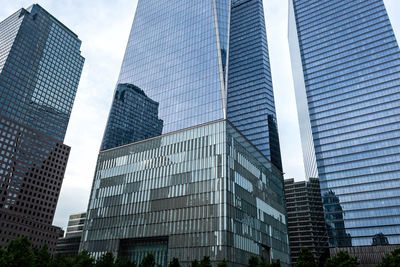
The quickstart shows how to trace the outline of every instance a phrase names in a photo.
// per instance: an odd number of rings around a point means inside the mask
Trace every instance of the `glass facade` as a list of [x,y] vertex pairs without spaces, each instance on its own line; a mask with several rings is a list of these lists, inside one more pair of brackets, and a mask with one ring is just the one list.
[[161,135],[163,127],[163,121],[158,118],[158,111],[159,103],[152,100],[139,88],[130,84],[119,84],[116,89],[106,129],[104,135],[101,147],[101,150],[104,150],[141,140]]
[[281,172],[275,167],[228,122],[224,120],[138,142],[99,153],[88,209],[87,222],[84,229],[82,247],[97,257],[108,251],[140,262],[146,251],[154,251],[159,264],[165,265],[175,256],[184,264],[188,264],[195,259],[199,259],[208,254],[213,262],[227,259],[230,266],[245,266],[251,254],[263,255],[267,259],[280,259],[285,267],[289,262],[289,254],[283,181]]
[[282,171],[282,167],[277,128],[264,17],[262,0],[245,1],[241,0],[216,0],[194,3],[180,0],[176,1],[162,2],[155,0],[139,1],[118,81],[114,102],[120,102],[117,95],[121,84],[129,84],[134,87],[140,88],[147,97],[158,104],[157,114],[152,120],[162,120],[162,131],[152,128],[145,131],[138,131],[136,127],[142,127],[140,113],[128,108],[140,105],[141,100],[134,98],[126,101],[123,110],[131,115],[120,115],[121,105],[113,102],[101,148],[103,150],[155,136],[225,118],[229,120],[266,156]]
[[68,257],[75,257],[79,252],[79,248],[84,225],[86,221],[86,212],[81,213],[70,215],[66,232],[64,236],[58,239],[56,249],[56,253]]
[[[1,88],[0,95],[0,114],[12,120],[38,130],[60,141],[64,139],[84,60],[80,53],[80,41],[77,36],[39,6],[34,5],[27,9],[22,9],[3,21],[0,26],[1,36],[7,41],[2,45],[0,83]],[[32,49],[35,44],[36,48]]]
[[[139,1],[122,65],[118,83],[128,83],[141,88],[148,97],[159,103],[159,118],[164,121],[163,134],[208,122],[224,118],[223,102],[224,86],[223,78],[220,72],[222,68],[222,60],[217,47],[217,39],[227,44],[227,35],[223,29],[227,29],[227,15],[222,4],[227,0],[199,1],[167,1],[148,0]],[[216,25],[221,27],[220,36],[216,34]],[[217,12],[221,12],[220,16],[216,19]],[[215,10],[217,3],[219,8]],[[224,25],[216,24],[219,22]]]
[[57,228],[51,226],[70,148],[63,143],[84,60],[80,53],[81,42],[76,35],[38,5],[34,5],[26,9],[21,9],[0,23],[0,184],[0,220],[5,227],[0,233],[0,246],[5,246],[11,240],[22,235],[28,235],[35,245],[42,245],[45,241],[49,243],[50,250],[54,251],[57,238]]
[[262,2],[261,0],[247,1],[214,0],[208,1],[175,1],[139,0],[137,8],[97,164],[88,211],[88,218],[80,249],[86,249],[96,257],[110,251],[139,263],[147,252],[153,252],[159,264],[165,266],[175,256],[185,265],[208,254],[215,263],[227,259],[230,266],[245,266],[251,254],[263,255],[267,260],[278,259],[286,266],[290,262],[281,164]]
[[331,246],[361,246],[373,244],[376,234],[382,234],[390,244],[400,244],[400,145],[398,141],[400,134],[399,120],[400,116],[400,51],[382,0],[360,1],[317,1],[291,0],[289,12],[289,35],[297,102],[301,127],[305,128],[302,134],[303,150],[309,171],[319,175],[326,218],[328,226],[329,242]]
[[277,130],[274,99],[266,33],[262,0],[257,0],[253,1],[233,0],[231,10],[229,60],[228,99],[227,118],[236,127],[265,155],[282,171],[282,167],[278,134]]

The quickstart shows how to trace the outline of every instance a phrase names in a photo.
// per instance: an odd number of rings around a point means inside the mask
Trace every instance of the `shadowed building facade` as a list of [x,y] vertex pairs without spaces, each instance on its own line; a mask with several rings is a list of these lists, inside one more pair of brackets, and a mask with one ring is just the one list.
[[37,4],[25,9],[21,9],[0,23],[0,185],[0,246],[4,247],[12,240],[22,236],[28,236],[36,247],[48,243],[50,251],[54,252],[61,228],[51,226],[69,154],[70,148],[63,143],[84,60],[80,53],[80,41],[77,36]]
[[295,182],[294,179],[285,179],[285,193],[288,217],[288,227],[289,239],[292,262],[293,267],[295,265],[299,256],[302,247],[306,247],[314,254],[315,258],[323,260],[329,256],[328,236],[327,234],[319,182],[318,178],[309,178],[308,181],[301,181]]
[[64,236],[58,239],[56,249],[56,253],[68,257],[73,257],[78,255],[83,229],[86,219],[86,212],[83,213],[73,214],[69,216],[69,219],[66,232]]
[[228,69],[227,117],[230,122],[258,148],[263,154],[267,156],[276,167],[282,171],[282,166],[277,125],[276,124],[275,106],[266,33],[262,1],[254,1],[232,0],[230,26],[230,39]]
[[329,236],[330,247],[369,246],[378,233],[384,235],[388,244],[400,244],[400,145],[398,141],[400,134],[400,50],[382,0],[360,1],[314,1],[293,0],[289,2],[289,36],[293,73],[303,149],[307,177],[319,177]]
[[[157,262],[165,267],[174,256],[187,267],[194,259],[209,255],[213,264],[227,258],[229,266],[245,266],[251,254],[263,255],[268,261],[280,259],[284,266],[290,264],[289,254],[283,180],[270,70],[262,0],[249,0],[173,1],[139,0],[103,142],[111,135],[120,140],[109,146],[102,146],[96,167],[81,248],[98,257],[109,250],[139,263],[147,252],[154,252]],[[128,110],[122,115],[115,116],[120,96],[119,89],[123,84],[141,88],[142,96],[124,100]],[[152,124],[151,135],[135,136],[135,129],[143,126],[138,120]],[[132,114],[134,121],[125,124],[124,129],[113,128],[112,124],[124,124],[127,114]],[[153,107],[146,113],[140,104],[143,99]]]

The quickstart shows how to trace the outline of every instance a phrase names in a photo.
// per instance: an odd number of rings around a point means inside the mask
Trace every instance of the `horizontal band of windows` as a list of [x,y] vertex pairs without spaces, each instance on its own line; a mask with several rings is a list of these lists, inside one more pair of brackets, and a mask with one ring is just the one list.
[[385,77],[385,81],[372,85],[368,87],[364,87],[356,90],[347,91],[343,89],[342,90],[336,97],[322,99],[309,103],[310,109],[310,115],[314,115],[315,113],[328,111],[332,109],[339,108],[344,106],[351,105],[353,101],[357,103],[361,103],[370,99],[377,98],[398,93],[398,87],[400,84],[400,79],[388,80],[395,77]]
[[377,60],[375,60],[362,65],[365,65],[359,68],[360,69],[354,68],[349,74],[345,71],[339,72],[337,74],[338,76],[334,73],[325,76],[321,76],[321,79],[312,79],[310,83],[306,83],[307,92],[308,92],[325,87],[331,89],[330,87],[343,87],[360,82],[365,81],[363,80],[379,77],[380,73],[387,73],[400,72],[400,53],[399,56],[393,55],[395,56],[387,58],[390,61],[384,61],[387,59]]
[[343,147],[343,146],[337,149],[322,153],[320,152],[316,152],[317,159],[323,159],[325,165],[330,164],[329,161],[333,159],[333,158],[337,158],[336,164],[342,161],[346,161],[346,159],[351,160],[359,157],[358,155],[365,152],[365,158],[370,153],[374,153],[374,151],[381,149],[385,149],[394,147],[398,145],[398,140],[396,141],[399,137],[397,133],[397,136],[394,136],[388,139],[380,140],[375,142],[371,142],[366,144],[355,146]]
[[376,65],[385,62],[393,60],[400,58],[399,50],[394,47],[393,48],[379,51],[378,53],[371,53],[371,51],[367,51],[369,52],[367,56],[359,57],[355,60],[347,61],[339,62],[334,66],[326,67],[325,65],[323,70],[319,69],[318,68],[316,72],[308,74],[305,74],[305,78],[311,83],[315,80],[317,81],[321,80],[322,76],[328,76],[329,77],[323,77],[327,80],[330,77],[335,77],[340,76],[346,73],[348,73],[355,69],[361,69],[365,66],[370,66],[372,61]]
[[300,32],[301,44],[312,43],[313,40],[318,40],[318,39],[331,36],[332,38],[340,36],[344,32],[349,29],[353,29],[351,33],[357,32],[354,29],[358,29],[362,28],[361,25],[368,25],[368,26],[377,20],[384,21],[388,21],[385,11],[384,7],[372,7],[370,5],[362,11],[358,9],[354,12],[350,12],[341,20],[337,19],[329,21],[328,25],[321,23],[319,27],[303,29],[302,30],[300,26]]
[[329,115],[321,118],[314,118],[310,119],[312,127],[317,126],[317,129],[323,130],[330,129],[323,126],[328,125],[334,125],[334,127],[340,127],[357,123],[361,121],[367,121],[374,113],[378,115],[377,117],[380,118],[380,113],[384,113],[385,115],[400,114],[400,109],[398,108],[400,105],[400,94],[398,95],[392,95],[381,101],[376,101],[372,100],[369,106],[367,106],[368,102],[364,103],[354,103],[353,107],[349,106],[337,110],[337,114],[331,111]]

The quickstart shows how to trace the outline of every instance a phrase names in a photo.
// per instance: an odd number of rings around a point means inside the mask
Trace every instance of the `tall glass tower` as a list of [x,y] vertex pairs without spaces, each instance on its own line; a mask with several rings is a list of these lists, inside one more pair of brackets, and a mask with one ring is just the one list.
[[96,168],[81,247],[97,257],[108,251],[139,262],[147,252],[153,252],[158,263],[165,267],[172,257],[178,257],[185,265],[208,254],[214,263],[227,259],[230,266],[245,266],[251,254],[263,255],[267,261],[280,259],[284,265],[289,264],[289,254],[283,180],[270,70],[262,0],[163,1],[155,0],[140,0],[137,8]]
[[[262,1],[228,0],[214,0],[207,3],[185,3],[181,0],[175,3],[161,4],[151,1],[139,1],[133,25],[123,61],[112,107],[103,140],[101,150],[163,134],[226,118],[236,127],[265,155],[282,171],[270,68]],[[127,131],[137,129],[140,124],[116,114],[121,110],[118,95],[120,84],[129,84],[143,91],[149,100],[157,103],[159,107],[151,112],[163,122],[161,133],[157,127],[146,135],[137,135],[132,132],[123,136],[115,133],[122,131],[116,124],[124,124]],[[125,112],[132,112],[132,117],[138,117],[133,108],[127,108]],[[131,105],[128,100],[123,106]]]
[[386,237],[389,244],[400,244],[400,59],[400,50],[382,0],[361,1],[341,0],[318,1],[314,0],[291,0],[289,11],[289,34],[293,72],[307,177],[315,177],[319,176],[329,236],[329,242],[331,247],[372,245],[377,235]]
[[26,9],[21,9],[0,23],[0,221],[1,225],[0,236],[0,247],[4,247],[12,240],[20,236],[28,236],[36,247],[48,243],[50,250],[54,252],[60,228],[51,226],[69,154],[70,148],[63,143],[79,81],[84,61],[80,53],[81,42],[76,35],[45,10],[38,5],[33,5]]

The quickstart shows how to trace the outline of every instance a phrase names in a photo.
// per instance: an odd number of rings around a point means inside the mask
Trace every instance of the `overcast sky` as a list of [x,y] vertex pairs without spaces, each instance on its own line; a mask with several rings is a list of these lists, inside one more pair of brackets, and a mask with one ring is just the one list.
[[[67,133],[64,143],[72,147],[54,221],[54,225],[66,228],[69,214],[86,211],[96,162],[99,149],[114,91],[138,0],[37,0],[39,4],[77,34],[82,41],[81,51],[86,60],[84,66]],[[298,124],[296,110],[287,37],[287,0],[264,0],[268,39],[280,140],[285,178],[305,179],[304,174]],[[0,0],[0,21],[13,13],[21,7],[28,7],[33,2],[25,0]],[[398,40],[400,36],[400,0],[384,0]]]

